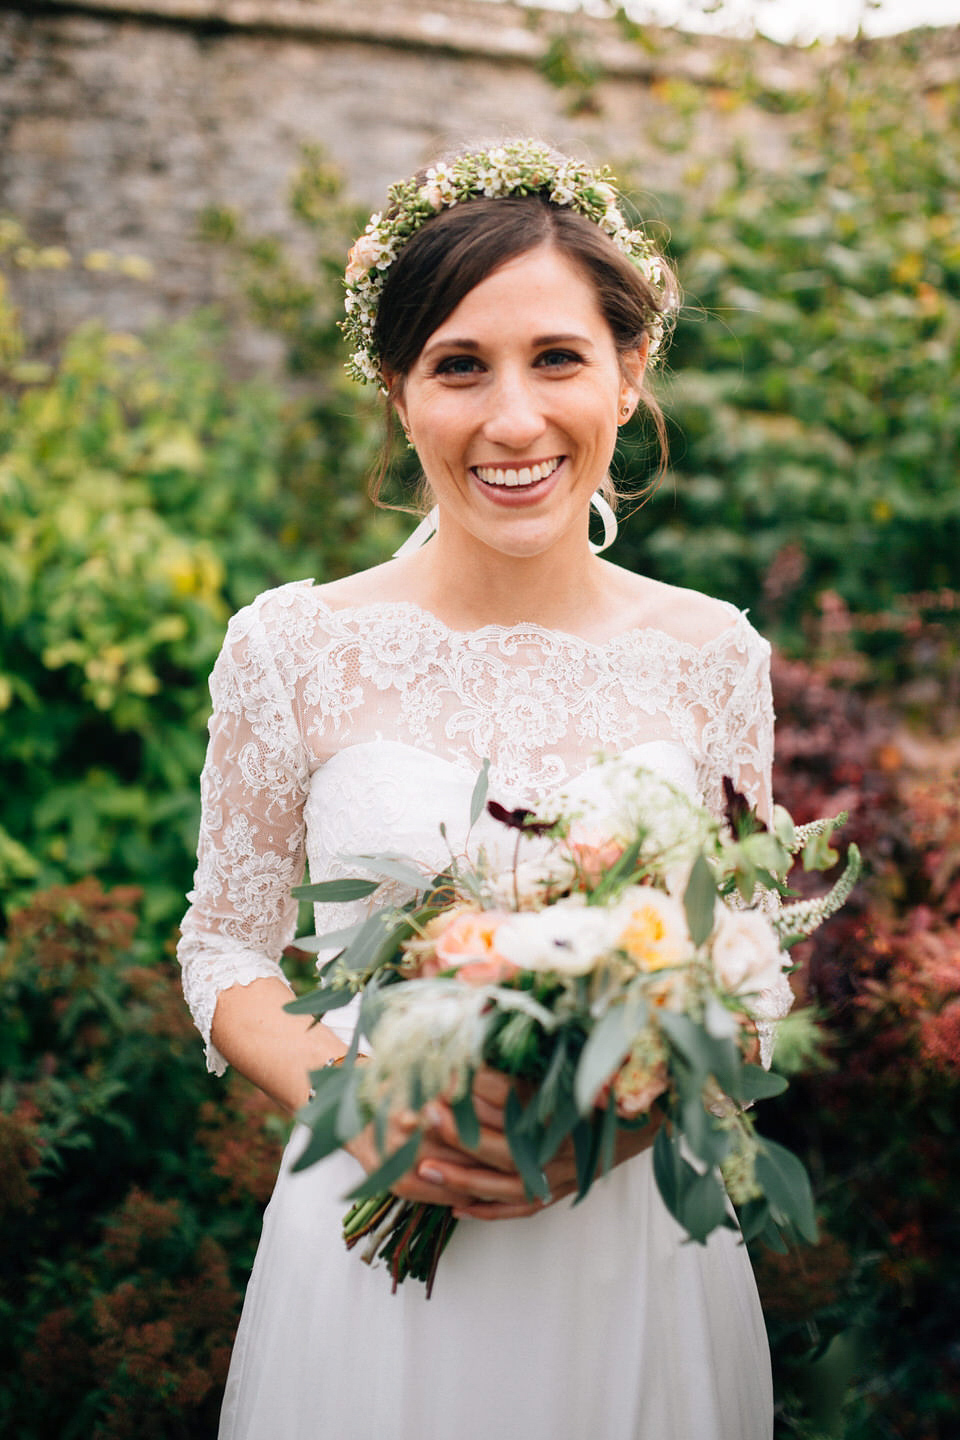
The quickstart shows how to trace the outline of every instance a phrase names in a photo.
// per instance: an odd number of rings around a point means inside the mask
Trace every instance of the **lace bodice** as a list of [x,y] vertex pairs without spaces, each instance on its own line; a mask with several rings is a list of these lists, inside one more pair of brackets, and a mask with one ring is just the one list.
[[[594,753],[644,748],[657,769],[671,770],[718,813],[725,773],[762,809],[769,809],[773,719],[769,679],[769,646],[733,606],[711,607],[714,628],[690,642],[652,628],[632,629],[600,644],[528,624],[458,633],[412,603],[391,602],[334,610],[308,580],[267,592],[234,617],[211,679],[210,743],[201,783],[203,806],[197,872],[179,948],[185,996],[208,1047],[208,1065],[219,1073],[225,1064],[208,1039],[218,993],[229,986],[281,973],[279,957],[293,937],[298,907],[289,892],[302,879],[306,858],[313,881],[344,873],[340,853],[391,848],[436,864],[445,857],[438,825],[465,822],[473,782],[484,758],[490,758],[490,794],[505,804],[532,803],[585,771]],[[327,931],[350,918],[325,907],[320,923]]]

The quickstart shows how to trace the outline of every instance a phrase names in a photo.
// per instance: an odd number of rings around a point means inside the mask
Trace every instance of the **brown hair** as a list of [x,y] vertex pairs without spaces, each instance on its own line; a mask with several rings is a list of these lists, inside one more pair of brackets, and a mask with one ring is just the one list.
[[[672,311],[678,287],[666,266],[664,290],[656,290],[598,226],[572,209],[555,204],[540,195],[471,200],[444,210],[427,222],[404,246],[390,269],[378,305],[373,338],[384,373],[393,377],[392,393],[396,393],[429,339],[474,287],[506,262],[543,244],[553,245],[590,280],[620,355],[640,346],[652,319]],[[660,474],[666,465],[666,424],[658,403],[644,385],[639,394],[653,422],[660,448]],[[371,489],[377,500],[387,468],[389,436],[383,463]]]

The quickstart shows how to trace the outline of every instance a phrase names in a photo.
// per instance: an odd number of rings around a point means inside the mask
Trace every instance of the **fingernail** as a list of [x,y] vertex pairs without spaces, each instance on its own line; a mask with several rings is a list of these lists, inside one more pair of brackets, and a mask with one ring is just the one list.
[[424,1118],[429,1126],[436,1128],[440,1126],[443,1122],[443,1111],[438,1105],[431,1103],[424,1108]]
[[429,1162],[425,1162],[418,1167],[418,1175],[419,1177],[432,1183],[443,1184],[445,1179],[443,1172]]
[[397,1114],[395,1118],[396,1123],[402,1128],[408,1130],[415,1128],[418,1122],[418,1116],[412,1109],[404,1109]]

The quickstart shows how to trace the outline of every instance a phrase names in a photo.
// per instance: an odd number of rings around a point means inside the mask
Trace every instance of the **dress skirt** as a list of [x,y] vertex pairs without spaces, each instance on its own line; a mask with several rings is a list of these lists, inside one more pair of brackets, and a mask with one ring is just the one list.
[[221,1440],[521,1440],[772,1440],[772,1391],[767,1340],[750,1261],[735,1231],[717,1231],[705,1246],[686,1241],[656,1192],[650,1151],[616,1168],[575,1209],[568,1198],[529,1218],[491,1222],[463,1219],[442,1258],[431,1300],[420,1283],[409,1279],[393,1295],[387,1271],[368,1267],[340,1238],[345,1194],[362,1176],[358,1164],[343,1151],[296,1175],[289,1166],[307,1136],[301,1127],[291,1137],[275,1191],[265,1213],[263,1232],[242,1315],[222,1409]]

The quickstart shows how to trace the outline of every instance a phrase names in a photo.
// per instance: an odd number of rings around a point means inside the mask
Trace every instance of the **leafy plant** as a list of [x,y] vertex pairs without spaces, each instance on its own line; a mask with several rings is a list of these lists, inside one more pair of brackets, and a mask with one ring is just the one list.
[[94,880],[40,894],[14,917],[0,959],[0,986],[5,1018],[0,1047],[0,1365],[0,1429],[23,1440],[84,1436],[105,1440],[206,1436],[213,1429],[242,1290],[259,1230],[260,1208],[273,1182],[285,1127],[262,1096],[237,1078],[225,1087],[205,1074],[171,959],[146,963],[137,946],[134,890],[102,891]]

